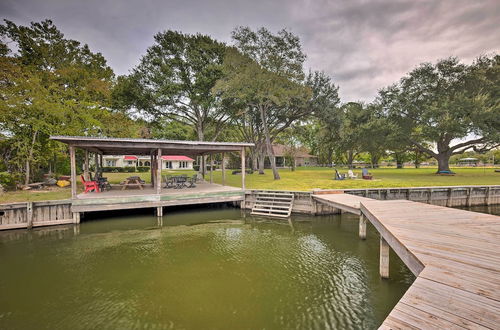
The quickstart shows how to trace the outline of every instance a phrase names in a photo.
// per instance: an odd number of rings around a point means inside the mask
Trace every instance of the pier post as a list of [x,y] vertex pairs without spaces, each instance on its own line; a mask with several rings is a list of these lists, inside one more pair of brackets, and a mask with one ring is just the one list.
[[359,218],[359,235],[360,239],[366,239],[366,229],[367,223],[366,218],[362,213]]
[[73,223],[78,224],[80,223],[80,212],[73,212]]
[[491,187],[487,187],[486,189],[485,196],[485,205],[488,206],[490,205],[490,193]]
[[245,184],[246,168],[245,170],[245,148],[242,148],[241,151],[241,174],[242,186],[242,190],[244,190],[246,189]]
[[100,154],[96,153],[94,154],[95,170],[96,176],[99,171],[100,173],[99,169],[100,165],[99,167],[99,155]]
[[89,180],[90,182],[89,169],[89,154],[87,150],[84,150],[84,176],[85,180]]
[[390,248],[386,240],[381,236],[380,239],[380,266],[379,270],[380,272],[380,276],[383,278],[389,278],[389,252]]
[[157,217],[163,217],[163,207],[159,206],[161,207],[157,207],[157,211],[156,214],[157,212]]
[[209,158],[210,162],[210,173],[209,171],[210,178],[210,182],[212,185],[213,181],[213,154],[211,154],[209,155],[210,159]]
[[225,186],[226,177],[225,168],[225,154],[223,151],[222,156],[222,185]]
[[157,151],[157,156],[156,175],[156,192],[157,194],[161,194],[161,188],[162,182],[161,176],[162,164],[162,151],[163,150],[159,149]]
[[27,202],[26,215],[27,213],[27,228],[30,229],[32,228],[33,224],[33,202]]
[[69,147],[70,160],[71,174],[71,196],[74,200],[76,198],[77,192],[76,171],[76,166],[75,147],[71,145]]

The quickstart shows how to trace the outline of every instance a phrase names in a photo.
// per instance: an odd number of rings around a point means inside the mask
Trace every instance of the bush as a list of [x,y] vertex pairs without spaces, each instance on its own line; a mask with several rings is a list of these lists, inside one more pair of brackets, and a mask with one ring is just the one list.
[[125,167],[124,170],[124,172],[131,173],[137,172],[136,171],[135,167]]
[[195,171],[199,171],[200,165],[193,165],[194,172]]
[[16,175],[11,174],[7,172],[0,172],[0,185],[6,189],[14,189],[19,179]]
[[102,167],[102,171],[105,172],[113,172],[115,173],[120,172],[124,172],[124,168],[118,167]]
[[150,169],[150,167],[146,166],[139,166],[136,168],[137,172],[148,172]]

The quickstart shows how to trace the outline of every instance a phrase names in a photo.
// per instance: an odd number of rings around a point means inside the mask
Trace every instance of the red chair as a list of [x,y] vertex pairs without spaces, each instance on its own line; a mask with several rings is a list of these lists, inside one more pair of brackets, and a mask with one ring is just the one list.
[[81,175],[81,180],[83,184],[85,189],[84,193],[90,192],[92,191],[99,192],[99,187],[98,182],[94,181],[85,181],[84,177],[85,176]]

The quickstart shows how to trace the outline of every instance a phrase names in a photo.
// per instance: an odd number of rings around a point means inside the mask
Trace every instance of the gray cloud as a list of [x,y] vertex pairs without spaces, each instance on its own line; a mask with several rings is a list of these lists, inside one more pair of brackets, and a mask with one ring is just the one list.
[[190,33],[201,32],[230,43],[230,31],[237,25],[247,25],[254,28],[265,26],[272,30],[287,28],[300,36],[308,57],[306,65],[314,70],[322,70],[330,74],[339,85],[342,101],[362,100],[369,101],[376,95],[377,90],[394,82],[421,62],[431,61],[450,56],[457,56],[470,63],[478,55],[500,51],[500,36],[498,25],[500,18],[500,2],[496,0],[444,0],[440,1],[390,0],[369,1],[365,0],[290,0],[266,1],[224,0],[209,1],[197,0],[173,1],[151,0],[136,1],[98,0],[77,1],[69,0],[3,0],[0,4],[1,16],[23,25],[49,17],[69,37],[88,43],[93,50],[102,52],[117,74],[127,73],[138,61],[152,43],[154,34],[162,30],[172,29]]

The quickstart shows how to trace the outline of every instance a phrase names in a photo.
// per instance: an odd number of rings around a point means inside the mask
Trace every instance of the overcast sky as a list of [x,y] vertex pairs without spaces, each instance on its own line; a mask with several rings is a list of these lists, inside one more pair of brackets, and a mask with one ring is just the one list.
[[340,87],[342,101],[370,101],[376,95],[377,90],[394,82],[421,62],[432,61],[453,55],[470,62],[479,55],[500,52],[500,0],[445,0],[441,1],[409,0],[384,0],[378,1],[344,0],[327,1],[315,0],[220,0],[216,1],[200,0],[133,0],[129,1],[109,0],[0,0],[0,12],[2,17],[22,24],[49,18],[70,38],[89,44],[92,50],[103,54],[117,74],[125,74],[139,61],[140,57],[153,42],[153,35],[159,31],[171,29],[191,33],[202,32],[222,41],[230,42],[230,33],[234,27],[241,25],[257,28],[263,26],[275,31],[284,27],[299,35],[308,57],[305,68],[326,71]]

